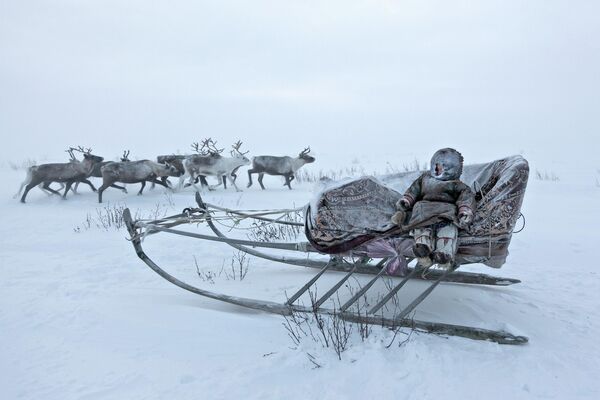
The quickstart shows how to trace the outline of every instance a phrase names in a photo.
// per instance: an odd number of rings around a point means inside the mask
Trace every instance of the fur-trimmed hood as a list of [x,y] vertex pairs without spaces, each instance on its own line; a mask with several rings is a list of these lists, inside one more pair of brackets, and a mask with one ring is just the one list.
[[437,151],[433,156],[430,163],[430,174],[433,178],[444,181],[457,180],[460,178],[463,168],[463,158],[460,152],[451,148],[445,148]]

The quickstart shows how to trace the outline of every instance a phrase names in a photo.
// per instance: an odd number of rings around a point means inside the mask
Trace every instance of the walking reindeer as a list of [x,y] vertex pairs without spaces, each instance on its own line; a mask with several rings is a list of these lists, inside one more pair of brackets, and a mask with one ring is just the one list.
[[[227,179],[236,191],[240,191],[231,174],[242,166],[250,164],[250,160],[246,157],[247,152],[241,152],[240,148],[243,142],[239,141],[232,145],[231,157],[223,157],[220,153],[224,150],[216,148],[216,143],[209,138],[203,141],[200,150],[200,154],[193,155],[188,157],[184,160],[185,175],[180,178],[179,187],[181,188],[186,177],[189,177],[189,185],[192,185],[197,191],[196,178],[202,176],[216,176],[220,182],[215,187],[221,185],[221,179]],[[215,188],[209,186],[209,190]],[[194,145],[198,148],[196,142]],[[204,181],[201,185],[204,186]]]
[[[18,198],[21,194],[24,188],[31,180],[31,172],[33,168],[38,166],[32,165],[27,168],[27,172],[26,177],[20,185],[19,190],[13,196],[14,199]],[[73,162],[74,161],[79,161],[73,154],[74,149],[72,147],[66,150],[70,157],[69,161]],[[49,196],[52,196],[52,192],[44,187],[44,183],[43,182],[38,185],[39,189]],[[59,183],[60,187],[59,186],[58,191],[62,190],[65,186],[64,183]],[[71,190],[73,191],[73,187]]]
[[257,156],[253,158],[252,164],[252,168],[248,170],[248,175],[249,181],[247,187],[251,187],[253,183],[251,174],[258,173],[258,181],[263,191],[265,188],[262,182],[265,174],[284,176],[285,180],[284,186],[287,185],[290,190],[292,189],[290,183],[295,177],[295,173],[305,164],[314,162],[315,158],[309,155],[310,151],[310,147],[307,147],[295,158],[287,156],[280,157],[276,156]]
[[[95,165],[90,175],[91,177],[95,177],[102,178],[102,174],[101,169],[105,166],[115,161],[103,161]],[[121,162],[128,162],[131,160],[128,158],[131,150],[124,150],[123,154],[120,159]],[[121,190],[125,193],[127,193],[127,189],[125,187],[114,184],[110,186]],[[79,185],[78,181],[72,189],[73,192],[76,193]],[[92,191],[96,192],[96,188],[91,184]],[[72,158],[74,158],[72,153],[70,153]]]
[[28,169],[26,181],[27,183],[20,202],[25,203],[26,196],[31,189],[39,184],[43,184],[43,189],[57,195],[61,194],[48,186],[53,182],[65,183],[66,187],[62,197],[65,198],[72,185],[77,182],[83,182],[95,189],[88,179],[95,165],[103,161],[103,158],[92,154],[90,148],[86,149],[80,146],[77,149],[71,148],[70,151],[78,151],[83,153],[83,160],[79,161],[73,156],[71,161],[67,163],[58,163],[42,164],[38,166],[33,166]]
[[149,160],[142,160],[138,161],[114,162],[108,164],[102,168],[103,185],[98,190],[98,201],[102,204],[102,194],[104,190],[111,186],[121,188],[113,184],[116,182],[127,183],[141,183],[141,188],[137,195],[142,194],[146,184],[146,181],[153,182],[169,189],[168,185],[157,179],[158,178],[168,176],[179,176],[179,171],[174,167],[169,164],[162,164]]
[[[169,164],[173,167],[176,168],[179,174],[178,176],[182,176],[185,172],[183,164],[184,159],[188,156],[182,155],[176,155],[161,155],[157,156],[157,162],[160,164]],[[167,176],[159,178],[166,185],[171,186]],[[153,181],[151,188],[154,188],[155,184]]]

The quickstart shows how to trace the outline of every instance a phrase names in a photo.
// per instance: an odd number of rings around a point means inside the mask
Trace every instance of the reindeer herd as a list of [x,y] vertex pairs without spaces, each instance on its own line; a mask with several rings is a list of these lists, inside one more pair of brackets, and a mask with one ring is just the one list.
[[[147,160],[129,161],[129,151],[125,151],[119,162],[106,161],[101,157],[93,154],[90,148],[77,147],[66,150],[70,157],[69,162],[36,165],[28,168],[26,177],[15,197],[21,196],[21,202],[25,203],[26,196],[31,189],[37,186],[45,192],[61,196],[60,190],[65,189],[61,197],[65,198],[70,190],[76,193],[79,183],[86,183],[93,191],[98,193],[98,201],[102,203],[102,194],[107,188],[112,187],[127,192],[126,188],[117,184],[142,184],[137,195],[141,195],[147,182],[160,185],[173,190],[180,190],[184,187],[192,186],[199,191],[197,184],[212,190],[221,185],[227,188],[227,181],[236,191],[240,191],[236,184],[237,172],[243,166],[252,165],[248,172],[248,187],[253,186],[252,174],[258,174],[259,185],[264,191],[263,179],[265,174],[282,176],[286,179],[284,185],[291,189],[291,182],[295,177],[295,173],[305,164],[314,162],[315,158],[311,156],[309,147],[300,152],[297,157],[264,155],[255,157],[251,160],[240,149],[243,142],[239,141],[232,145],[229,158],[222,155],[224,148],[219,149],[211,137],[191,146],[195,153],[188,155],[162,155],[157,157],[156,161]],[[91,177],[102,177],[102,184],[97,190],[89,179]],[[218,184],[213,186],[208,185],[207,176],[217,177]],[[179,178],[178,184],[174,187],[169,181],[168,177]],[[58,183],[62,186],[57,190],[50,187],[51,183]],[[81,160],[76,157],[75,152],[83,155]]]

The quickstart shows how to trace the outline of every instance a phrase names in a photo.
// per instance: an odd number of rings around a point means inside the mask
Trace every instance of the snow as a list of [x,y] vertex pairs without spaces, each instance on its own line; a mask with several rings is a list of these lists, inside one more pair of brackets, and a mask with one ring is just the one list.
[[[110,204],[97,205],[95,195],[86,188],[64,201],[32,189],[25,205],[10,197],[25,173],[5,167],[1,168],[3,236],[0,291],[0,385],[6,399],[48,399],[285,398],[436,398],[563,398],[593,399],[599,396],[600,345],[594,333],[600,330],[598,269],[594,261],[600,190],[591,183],[554,182],[531,179],[523,208],[527,221],[526,229],[513,237],[508,263],[499,271],[481,266],[468,266],[463,269],[522,279],[523,283],[508,287],[477,287],[443,284],[417,309],[416,318],[507,330],[531,338],[526,346],[505,346],[492,343],[414,333],[402,346],[405,330],[388,349],[393,332],[377,327],[364,344],[356,334],[340,362],[334,352],[306,340],[296,349],[282,325],[283,317],[248,310],[202,298],[171,285],[149,270],[135,255],[123,229],[85,228],[84,220]],[[244,281],[227,279],[224,274],[214,278],[214,283],[200,281],[195,270],[193,255],[203,270],[216,272],[229,265],[233,252],[226,245],[183,238],[149,238],[145,242],[148,253],[180,278],[209,290],[268,300],[282,300],[308,280],[314,271],[252,258]],[[298,185],[290,192],[275,178],[265,178],[266,192],[254,187],[238,194],[230,189],[203,194],[206,201],[240,209],[285,208],[306,204],[312,196],[311,184]],[[104,193],[111,205],[125,205],[146,215],[158,208],[171,214],[193,204],[193,192],[168,193],[158,188],[139,197],[110,189]],[[410,282],[400,300],[416,295],[427,283]],[[571,205],[570,212],[557,213],[557,199]],[[340,275],[331,273],[326,282],[333,282]],[[309,361],[307,353],[313,355],[320,368]]]
[[[600,3],[553,0],[467,2],[374,0],[285,2],[225,0],[220,2],[74,1],[2,1],[0,16],[0,238],[0,399],[362,399],[366,398],[425,399],[600,399],[600,279],[597,261],[600,217],[600,172],[598,131]],[[451,147],[461,151],[467,163],[481,163],[520,153],[531,163],[531,178],[522,209],[528,221],[524,231],[513,237],[507,262],[499,271],[476,264],[461,269],[521,279],[523,283],[507,287],[477,287],[443,283],[417,308],[415,318],[505,330],[530,337],[527,346],[511,346],[424,334],[403,332],[388,349],[393,333],[377,327],[365,343],[355,334],[340,361],[333,351],[306,340],[296,349],[283,326],[284,318],[201,298],[171,285],[152,272],[136,257],[123,229],[88,227],[102,213],[125,205],[145,217],[159,212],[176,213],[194,204],[191,190],[168,195],[162,188],[138,196],[108,189],[102,206],[86,186],[64,201],[33,188],[24,205],[11,197],[25,176],[23,164],[67,161],[66,147],[82,145],[113,161],[127,148],[133,160],[189,150],[189,145],[211,135],[223,147],[241,139],[251,155],[294,155],[310,144],[317,161],[300,169],[312,175],[334,171],[338,178],[349,170],[385,173],[427,161],[438,148]],[[234,251],[225,245],[188,239],[153,236],[144,243],[149,254],[179,278],[206,289],[279,302],[303,285],[316,271],[251,258],[248,275],[242,282],[218,273],[229,266]],[[288,208],[306,205],[318,187],[294,181],[290,192],[279,178],[265,177],[266,192],[257,185],[240,193],[222,189],[204,195],[206,201],[238,209]],[[424,282],[409,282],[399,300],[403,303],[427,286]],[[194,255],[203,273],[215,273],[214,283],[202,281],[196,273]],[[321,291],[341,276],[334,272],[322,278]],[[241,168],[238,180],[244,187],[246,169]],[[536,172],[559,180],[537,180]]]

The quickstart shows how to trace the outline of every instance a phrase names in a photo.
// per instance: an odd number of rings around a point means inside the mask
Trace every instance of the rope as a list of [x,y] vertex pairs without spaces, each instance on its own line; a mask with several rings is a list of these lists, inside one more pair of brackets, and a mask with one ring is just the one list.
[[518,218],[517,217],[517,221],[522,218],[523,220],[523,224],[521,228],[515,232],[514,229],[512,233],[519,233],[523,231],[525,227],[526,223],[526,220],[524,214],[520,212],[520,214]]

